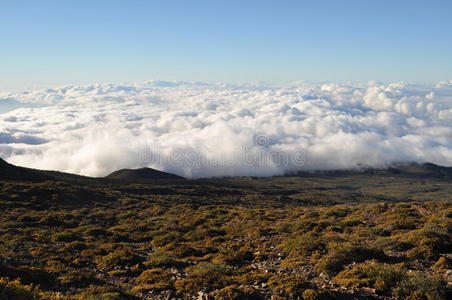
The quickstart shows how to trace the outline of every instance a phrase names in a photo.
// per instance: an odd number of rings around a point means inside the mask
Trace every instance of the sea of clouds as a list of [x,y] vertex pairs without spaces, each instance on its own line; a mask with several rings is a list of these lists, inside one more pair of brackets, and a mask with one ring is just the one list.
[[192,82],[173,82],[151,81],[143,83],[117,85],[105,84],[74,86],[14,93],[0,92],[0,156],[13,164],[36,168],[58,170],[92,176],[103,176],[120,168],[134,168],[146,166],[192,178],[218,176],[263,176],[280,175],[301,170],[316,170],[370,167],[384,167],[396,162],[417,161],[452,166],[452,81],[444,81],[428,86],[403,83],[379,84],[374,82],[364,83],[319,83],[299,82],[283,86],[211,84]]

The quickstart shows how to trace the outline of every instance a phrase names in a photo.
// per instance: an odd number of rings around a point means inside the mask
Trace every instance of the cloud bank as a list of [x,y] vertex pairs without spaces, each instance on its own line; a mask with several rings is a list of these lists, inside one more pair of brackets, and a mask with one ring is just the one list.
[[0,107],[9,109],[0,110],[0,156],[13,163],[34,168],[51,169],[93,176],[102,176],[121,168],[133,168],[146,166],[192,178],[218,176],[260,176],[281,175],[293,171],[373,167],[383,167],[395,162],[408,161],[431,162],[452,167],[452,81],[443,81],[431,86],[425,86],[402,83],[380,84],[373,82],[348,84],[299,82],[284,86],[208,84],[193,82],[173,82],[151,81],[143,83],[116,85],[107,84],[67,87],[16,93],[0,93]]

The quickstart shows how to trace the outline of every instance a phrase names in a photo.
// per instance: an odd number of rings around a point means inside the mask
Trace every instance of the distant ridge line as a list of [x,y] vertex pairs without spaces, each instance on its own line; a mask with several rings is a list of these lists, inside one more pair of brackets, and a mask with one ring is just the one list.
[[149,168],[140,168],[138,169],[123,169],[115,171],[105,177],[106,178],[114,179],[129,180],[137,180],[158,179],[185,179],[182,177],[174,174],[168,173],[153,169]]
[[29,181],[33,182],[52,181],[61,181],[81,183],[97,183],[109,181],[111,182],[118,181],[135,182],[140,183],[161,180],[169,180],[176,179],[183,180],[183,177],[173,174],[164,172],[149,168],[131,169],[124,169],[118,170],[104,177],[91,177],[57,171],[41,170],[17,166],[9,163],[0,157],[0,180]]
[[[122,169],[115,171],[104,177],[91,177],[56,171],[32,169],[13,165],[0,158],[0,180],[31,181],[31,182],[52,181],[63,181],[77,183],[126,182],[133,183],[151,183],[161,180],[185,180],[184,177],[150,168],[126,169]],[[452,179],[452,167],[447,167],[441,166],[431,163],[423,163],[407,162],[405,163],[396,163],[384,168],[377,168],[363,167],[355,169],[331,170],[324,170],[302,171],[285,174],[284,176],[299,176],[303,177],[318,176],[336,176],[363,175],[412,176],[424,178],[437,178]]]

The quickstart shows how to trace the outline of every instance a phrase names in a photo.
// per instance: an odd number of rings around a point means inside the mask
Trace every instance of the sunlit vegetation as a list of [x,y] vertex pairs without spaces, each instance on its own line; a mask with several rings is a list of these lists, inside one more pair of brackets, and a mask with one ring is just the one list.
[[[449,181],[437,179],[430,180],[404,177],[390,179],[377,176],[345,177],[284,177],[261,179],[242,178],[190,181],[173,184],[150,185],[76,184],[57,182],[25,183],[0,181],[0,300],[51,299],[104,299],[108,300],[181,298],[200,297],[215,299],[327,299],[353,297],[409,299],[451,299],[450,283],[452,246],[452,189]],[[421,193],[432,186],[438,187],[434,192]]]

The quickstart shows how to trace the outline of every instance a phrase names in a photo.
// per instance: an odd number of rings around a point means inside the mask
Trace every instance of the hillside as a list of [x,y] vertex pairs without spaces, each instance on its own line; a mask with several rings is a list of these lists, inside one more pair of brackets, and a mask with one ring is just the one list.
[[121,169],[110,174],[105,178],[114,179],[129,181],[143,181],[151,179],[184,179],[183,177],[168,173],[149,168],[142,168],[138,169]]
[[116,171],[105,177],[101,177],[97,178],[67,173],[55,171],[31,169],[13,165],[0,158],[0,180],[29,181],[35,182],[50,181],[61,181],[79,184],[115,183],[122,182],[154,182],[155,180],[184,179],[183,177],[149,168],[133,169],[124,169]]
[[452,179],[452,167],[439,166],[432,163],[425,163],[421,164],[411,163],[406,164],[402,164],[396,165],[390,168],[389,167],[389,171],[394,173],[401,174],[411,175],[424,177],[428,178],[429,177],[445,178]]
[[304,176],[343,176],[365,174],[385,176],[391,176],[398,175],[425,178],[437,178],[452,179],[452,167],[447,167],[441,166],[431,163],[424,163],[406,162],[404,163],[395,163],[385,168],[377,168],[363,167],[355,169],[337,170],[323,170],[303,172],[299,172],[295,175]]
[[29,181],[38,181],[53,180],[52,176],[48,175],[43,171],[26,168],[18,167],[8,163],[4,160],[0,158],[0,180],[6,180]]
[[[0,300],[57,299],[194,299],[406,299],[450,299],[452,244],[452,185],[447,177],[413,175],[413,169],[408,172],[352,172],[264,178],[217,178],[197,180],[154,180],[150,184],[118,179],[89,179],[75,175],[15,167],[2,161],[0,187]],[[32,182],[26,179],[35,174],[54,177],[50,180]]]

